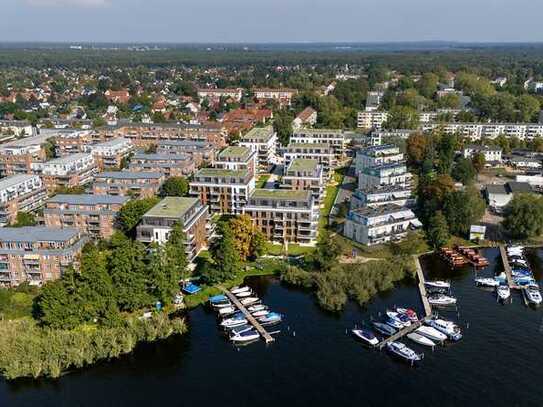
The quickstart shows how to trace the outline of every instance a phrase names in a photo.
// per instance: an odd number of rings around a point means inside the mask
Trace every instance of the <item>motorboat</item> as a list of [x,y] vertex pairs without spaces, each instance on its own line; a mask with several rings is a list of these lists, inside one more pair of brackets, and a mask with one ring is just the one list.
[[394,355],[400,358],[413,364],[413,363],[418,362],[422,360],[424,356],[423,354],[418,354],[413,350],[404,344],[400,342],[396,342],[392,341],[392,342],[387,343],[386,347],[389,352]]
[[242,325],[235,327],[234,327],[231,329],[230,330],[231,335],[237,335],[254,329],[255,328],[251,325],[247,324],[243,325]]
[[493,278],[475,278],[475,282],[477,286],[490,287],[495,287],[499,285],[500,283]]
[[425,284],[426,287],[433,289],[447,290],[450,289],[450,283],[445,281],[442,281],[437,280],[433,281],[426,281]]
[[395,318],[394,319],[389,317],[386,317],[384,321],[386,324],[398,330],[400,330],[404,328],[404,324],[402,322]]
[[211,304],[218,303],[216,302],[221,302],[228,299],[225,295],[221,294],[213,296],[212,296],[208,299]]
[[415,330],[415,332],[428,338],[432,340],[432,341],[441,342],[445,341],[447,339],[447,335],[430,326],[423,325],[421,326]]
[[258,311],[267,310],[268,308],[269,307],[263,304],[256,304],[258,305],[254,305],[247,307],[247,310],[250,312],[254,312]]
[[411,322],[407,316],[403,314],[401,314],[397,312],[391,311],[387,311],[386,314],[390,319],[399,322],[401,328],[402,327],[407,327],[411,325]]
[[213,308],[218,309],[229,307],[233,306],[232,305],[232,304],[228,299],[222,301],[213,303],[211,304]]
[[251,292],[251,291],[250,287],[246,286],[241,286],[243,287],[235,287],[230,290],[231,293],[235,295],[239,294],[240,293],[247,292]]
[[248,323],[247,319],[240,317],[232,317],[234,318],[230,318],[223,320],[220,324],[221,326],[225,328],[231,328],[239,326],[245,325]]
[[499,300],[503,301],[508,300],[511,294],[509,286],[505,285],[500,285],[496,287],[496,292]]
[[462,338],[462,334],[460,328],[455,324],[453,322],[437,318],[439,319],[432,319],[427,322],[430,326],[443,333],[450,339],[454,341],[458,341]]
[[530,276],[524,276],[522,277],[513,277],[513,280],[517,285],[526,287],[528,286],[532,286],[537,285],[537,284],[534,278]]
[[241,304],[247,306],[247,305],[251,305],[259,302],[261,300],[257,297],[248,297],[240,300]]
[[437,344],[427,337],[416,332],[412,332],[407,335],[409,339],[418,344],[425,346],[433,347]]
[[540,305],[542,301],[542,297],[538,286],[536,285],[529,285],[523,289],[523,293],[528,303],[534,305]]
[[234,306],[228,306],[230,307],[225,307],[217,309],[220,316],[224,316],[232,314],[236,312],[236,308],[232,307]]
[[260,338],[260,334],[257,331],[253,330],[249,330],[243,332],[239,334],[233,335],[230,338],[231,341],[235,343],[246,343],[254,341]]
[[375,335],[371,330],[363,328],[359,329],[354,329],[352,330],[352,334],[358,339],[371,346],[375,346],[380,343],[378,339]]
[[266,315],[257,319],[261,324],[266,325],[270,325],[282,322],[282,318],[281,314],[273,312],[271,312]]
[[433,295],[429,297],[428,298],[429,303],[434,306],[448,306],[455,305],[457,301],[456,298],[442,294],[437,294],[439,295]]
[[418,321],[418,317],[416,313],[413,309],[407,308],[396,308],[396,312],[400,313],[398,314],[406,315],[409,319],[409,320],[413,322],[417,322]]
[[234,295],[238,298],[244,298],[252,296],[254,294],[250,291],[245,291],[236,294]]
[[501,284],[505,284],[507,282],[507,278],[505,273],[503,272],[493,278]]
[[372,324],[376,331],[384,335],[389,336],[390,336],[396,333],[397,331],[396,329],[385,323],[376,321],[373,321]]
[[267,315],[271,312],[267,310],[261,310],[259,311],[255,311],[251,313],[255,318],[258,317],[262,317]]

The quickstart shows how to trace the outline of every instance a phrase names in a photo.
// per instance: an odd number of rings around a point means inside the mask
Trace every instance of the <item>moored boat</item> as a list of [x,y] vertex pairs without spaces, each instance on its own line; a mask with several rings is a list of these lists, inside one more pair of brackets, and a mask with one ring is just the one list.
[[255,328],[251,325],[247,324],[243,325],[242,325],[231,328],[229,331],[231,335],[237,335],[254,329]]
[[432,327],[445,334],[450,339],[454,341],[458,341],[462,338],[462,334],[460,328],[455,324],[453,322],[437,318],[439,319],[432,319],[427,322]]
[[386,314],[390,319],[396,321],[400,324],[399,327],[407,327],[411,325],[411,322],[407,316],[393,311],[387,311]]
[[425,336],[420,334],[416,332],[412,332],[407,335],[409,339],[418,344],[425,346],[433,347],[437,344],[430,339]]
[[248,306],[247,309],[250,312],[254,312],[258,311],[267,310],[268,308],[269,307],[263,304],[258,304],[256,305]]
[[248,297],[240,300],[241,304],[247,306],[247,305],[251,305],[259,302],[261,300],[257,297]]
[[282,322],[282,317],[279,313],[271,312],[266,315],[256,319],[263,325],[271,325]]
[[231,293],[235,295],[244,292],[249,292],[251,291],[250,287],[246,286],[241,286],[243,287],[233,287],[230,291]]
[[441,342],[445,341],[447,339],[447,335],[430,326],[423,325],[418,328],[414,331],[416,332],[432,340],[432,341]]
[[230,318],[223,320],[220,324],[221,326],[227,328],[231,328],[239,326],[245,325],[249,322],[244,318],[240,317],[232,317],[234,318]]
[[413,350],[404,344],[400,342],[392,342],[387,343],[387,350],[392,354],[402,359],[411,363],[412,364],[418,362],[422,360],[425,354],[418,354]]
[[437,280],[433,281],[426,281],[425,284],[426,287],[431,288],[447,290],[450,289],[450,283],[445,281],[442,281]]
[[416,313],[413,309],[407,308],[396,308],[396,312],[397,312],[400,314],[406,315],[412,322],[416,322],[418,321],[418,317]]
[[379,342],[378,338],[377,338],[371,330],[363,328],[359,329],[354,329],[352,330],[352,334],[358,339],[371,346],[376,346]]
[[538,286],[536,285],[529,285],[522,290],[527,302],[532,305],[540,305],[542,301],[542,297]]
[[376,321],[373,321],[372,324],[376,331],[384,335],[389,336],[390,336],[396,333],[397,331],[396,329],[385,323]]
[[239,334],[233,335],[230,338],[231,341],[235,343],[246,343],[254,341],[260,338],[260,334],[257,331],[253,330],[249,330],[243,332]]
[[404,328],[404,327],[403,323],[395,318],[392,318],[388,317],[384,319],[384,322],[391,327],[395,329],[400,330]]
[[252,296],[254,294],[250,291],[246,291],[238,293],[237,293],[234,295],[238,298],[244,298]]
[[456,298],[442,294],[437,294],[439,295],[433,295],[428,297],[428,301],[431,305],[436,306],[450,306],[455,305],[457,301]]
[[250,314],[254,316],[255,317],[262,317],[267,315],[271,312],[267,310],[261,310],[259,311],[255,311]]
[[236,308],[230,306],[228,307],[219,308],[218,311],[218,312],[220,316],[224,316],[232,314],[236,312]]
[[497,281],[493,278],[475,278],[475,282],[477,286],[490,287],[495,287],[499,285],[499,282]]
[[496,292],[499,300],[500,299],[502,301],[509,299],[510,295],[510,290],[509,286],[505,285],[500,285],[496,287]]

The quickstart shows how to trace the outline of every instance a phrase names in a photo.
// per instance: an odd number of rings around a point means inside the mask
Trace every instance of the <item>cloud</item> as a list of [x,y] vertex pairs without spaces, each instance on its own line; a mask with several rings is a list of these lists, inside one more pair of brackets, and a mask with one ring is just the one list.
[[49,7],[83,7],[88,8],[101,7],[110,6],[110,0],[25,0],[27,4],[34,6]]

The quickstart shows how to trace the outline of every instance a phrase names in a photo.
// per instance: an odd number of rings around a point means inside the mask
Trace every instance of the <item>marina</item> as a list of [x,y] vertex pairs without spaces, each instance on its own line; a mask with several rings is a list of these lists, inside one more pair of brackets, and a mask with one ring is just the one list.
[[[187,334],[156,343],[143,345],[132,355],[64,376],[57,381],[0,383],[0,399],[3,405],[20,406],[37,404],[45,406],[66,405],[94,406],[103,405],[212,404],[219,399],[222,405],[238,405],[240,391],[264,407],[271,407],[303,397],[303,404],[333,403],[337,406],[351,406],[354,400],[363,400],[368,405],[391,406],[404,405],[415,399],[422,406],[442,403],[443,388],[452,396],[451,403],[471,405],[505,405],[539,406],[543,395],[539,380],[526,380],[527,373],[537,379],[543,362],[540,350],[541,311],[526,308],[521,300],[497,309],[496,298],[489,292],[483,291],[474,285],[472,268],[467,266],[452,273],[437,256],[424,256],[420,263],[427,281],[449,281],[460,303],[459,315],[451,313],[445,317],[455,317],[465,334],[463,340],[431,351],[430,347],[413,343],[405,335],[405,344],[418,353],[425,352],[423,362],[414,367],[394,357],[385,357],[383,352],[368,351],[363,344],[353,339],[349,328],[397,304],[412,305],[420,316],[425,316],[417,282],[406,282],[376,296],[364,307],[350,301],[342,313],[334,315],[320,310],[313,297],[304,290],[289,288],[273,277],[256,277],[245,280],[245,284],[270,308],[280,312],[289,311],[288,322],[271,347],[262,340],[242,348],[234,347],[217,333],[216,313],[205,307],[199,307],[188,314],[190,330]],[[543,252],[530,251],[526,256],[538,282],[542,279]],[[502,269],[498,247],[483,251],[491,263],[483,273],[500,273]],[[505,353],[510,367],[507,374],[496,374],[503,371]],[[322,386],[322,376],[327,376],[330,385]],[[388,391],[392,387],[403,391]],[[279,382],[269,381],[274,376]]]

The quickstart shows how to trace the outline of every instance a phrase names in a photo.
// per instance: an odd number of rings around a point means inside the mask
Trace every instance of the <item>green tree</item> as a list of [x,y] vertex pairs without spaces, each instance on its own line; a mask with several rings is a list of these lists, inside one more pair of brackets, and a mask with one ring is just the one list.
[[120,228],[123,232],[128,233],[137,225],[145,213],[159,202],[159,198],[148,198],[137,200],[133,200],[128,202],[123,206],[119,212],[117,220]]
[[449,231],[446,218],[441,211],[437,211],[430,219],[428,227],[427,234],[428,241],[431,246],[436,249],[442,247],[446,245],[450,237]]
[[384,127],[390,129],[416,129],[419,124],[419,116],[416,110],[411,107],[405,106],[395,106],[389,111],[387,121],[384,123]]
[[56,147],[57,149],[56,140],[54,137],[49,137],[42,146],[45,152],[47,161],[48,160],[50,160],[56,157]]
[[476,153],[472,158],[472,163],[477,172],[481,172],[484,168],[486,163],[486,161],[485,157],[483,153]]
[[514,196],[510,203],[506,206],[503,224],[504,227],[512,237],[519,238],[529,238],[538,236],[543,233],[543,198],[534,194],[519,194]]
[[18,212],[16,216],[16,218],[15,223],[10,226],[15,227],[20,227],[33,226],[37,225],[37,221],[35,217],[32,213],[24,212]]
[[144,246],[139,242],[125,238],[117,242],[118,245],[113,248],[113,252],[109,264],[110,272],[118,305],[121,310],[126,311],[133,311],[150,304],[152,299],[146,290],[147,286],[147,279],[146,270],[144,262],[145,252]]
[[180,197],[185,196],[188,192],[189,188],[189,184],[186,178],[181,176],[175,177],[170,177],[163,183],[160,194],[162,197],[171,196]]
[[479,191],[474,187],[469,187],[462,191],[455,191],[447,195],[444,205],[444,214],[447,220],[449,229],[451,233],[461,235],[468,235],[471,224],[476,224],[482,217],[485,213],[486,205]]
[[338,238],[331,236],[330,232],[326,231],[319,237],[316,249],[313,255],[313,261],[318,271],[328,271],[337,265],[339,257],[343,251],[343,248]]
[[236,250],[239,254],[241,261],[245,261],[248,257],[256,257],[264,251],[265,245],[265,238],[260,230],[257,229],[249,215],[243,214],[232,218],[228,221],[227,226],[232,232],[234,239],[234,243]]
[[210,247],[210,253],[215,263],[216,279],[223,281],[227,279],[233,278],[240,269],[241,263],[240,256],[236,249],[234,236],[231,230],[226,227],[222,227],[221,236],[212,243]]
[[474,180],[477,173],[473,164],[471,160],[462,157],[457,160],[456,164],[452,170],[452,176],[456,181],[460,182],[465,185],[469,184]]
[[293,131],[292,122],[294,118],[292,114],[287,111],[283,111],[275,113],[274,117],[273,126],[279,140],[282,145],[288,145],[290,137]]

